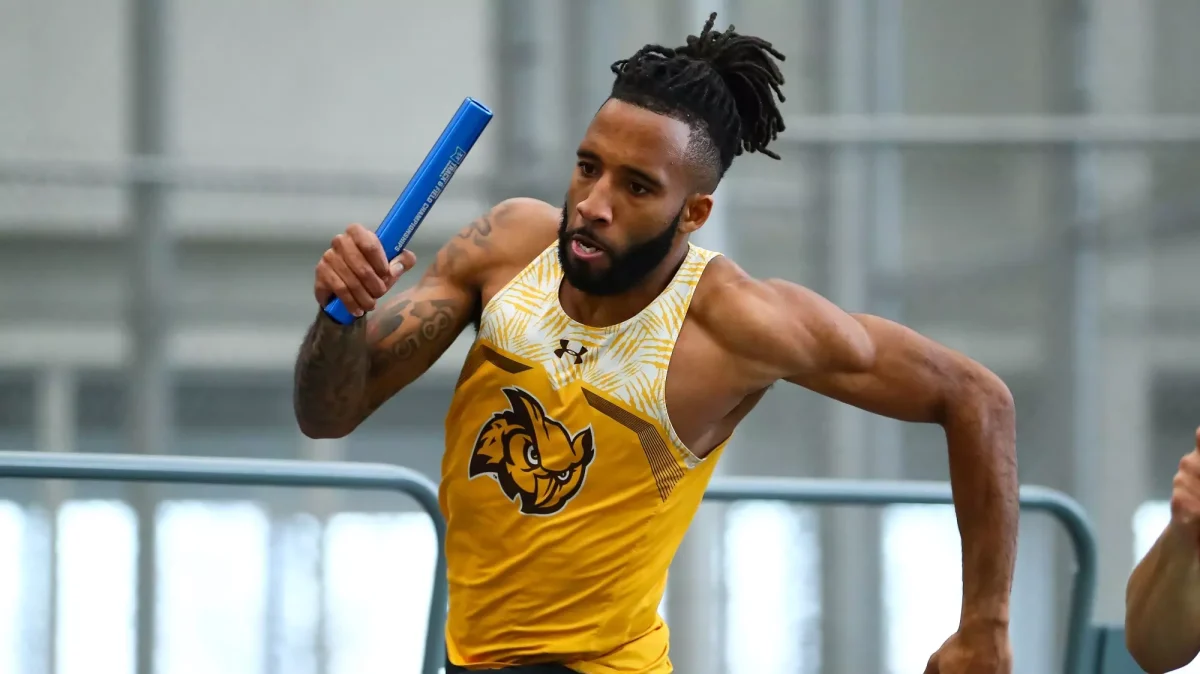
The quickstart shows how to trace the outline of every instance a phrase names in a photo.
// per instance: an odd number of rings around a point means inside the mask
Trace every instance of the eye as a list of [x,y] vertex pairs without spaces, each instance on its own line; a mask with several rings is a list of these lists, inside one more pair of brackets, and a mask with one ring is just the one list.
[[630,183],[630,191],[636,196],[641,196],[649,193],[649,189],[639,183]]
[[571,471],[567,470],[554,474],[555,479],[561,482],[565,483],[570,479],[571,475]]
[[525,457],[526,462],[533,466],[537,466],[540,465],[540,455],[536,447],[532,445],[527,445],[525,449]]
[[590,162],[585,160],[581,160],[577,163],[577,167],[582,175],[590,177],[596,172],[596,167]]

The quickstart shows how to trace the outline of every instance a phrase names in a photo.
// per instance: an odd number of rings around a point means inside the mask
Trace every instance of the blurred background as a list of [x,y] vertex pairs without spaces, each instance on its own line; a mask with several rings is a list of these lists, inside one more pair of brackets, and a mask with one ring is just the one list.
[[[301,436],[292,417],[290,367],[314,312],[311,271],[330,239],[350,222],[377,225],[464,96],[478,97],[498,114],[411,245],[424,264],[450,234],[505,196],[563,197],[577,140],[611,85],[610,64],[648,43],[683,44],[711,12],[784,51],[787,130],[774,148],[783,160],[741,156],[717,193],[720,208],[698,242],[729,254],[754,275],[803,282],[848,309],[891,316],[982,361],[1007,380],[1018,405],[1021,482],[1063,489],[1084,505],[1100,536],[1100,582],[1094,620],[1121,622],[1127,574],[1163,527],[1172,474],[1200,422],[1200,304],[1195,268],[1200,259],[1200,68],[1200,3],[1189,0],[349,0],[0,0],[0,449],[380,461],[414,467],[436,480],[447,404],[467,340],[346,440],[316,443]],[[436,541],[428,518],[394,494],[0,480],[0,674],[405,674],[419,671]],[[957,624],[961,577],[958,534],[950,507],[814,508],[745,503],[704,507],[676,560],[664,608],[678,670],[691,673],[916,673]],[[938,428],[895,424],[786,386],[776,387],[739,431],[719,470],[727,475],[947,479],[946,444]],[[1061,530],[1047,517],[1023,517],[1012,626],[1018,673],[1058,672],[1072,559]]]

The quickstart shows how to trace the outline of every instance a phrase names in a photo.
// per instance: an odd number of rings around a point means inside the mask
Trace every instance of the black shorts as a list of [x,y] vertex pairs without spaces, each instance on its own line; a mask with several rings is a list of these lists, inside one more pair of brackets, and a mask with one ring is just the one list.
[[576,672],[562,665],[550,664],[544,664],[506,667],[498,669],[478,670],[470,670],[446,661],[445,674],[468,674],[479,671],[509,674],[577,674]]

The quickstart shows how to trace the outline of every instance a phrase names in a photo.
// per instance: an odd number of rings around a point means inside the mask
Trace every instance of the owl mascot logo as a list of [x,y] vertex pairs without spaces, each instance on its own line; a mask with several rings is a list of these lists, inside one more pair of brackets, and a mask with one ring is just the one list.
[[477,436],[469,466],[469,478],[488,474],[495,479],[506,496],[514,502],[520,500],[520,513],[534,515],[550,515],[560,511],[579,491],[584,481],[586,470],[594,458],[593,431],[588,427],[573,436],[563,424],[547,416],[543,405],[526,391],[516,388],[504,388],[503,392],[511,408],[494,414]]

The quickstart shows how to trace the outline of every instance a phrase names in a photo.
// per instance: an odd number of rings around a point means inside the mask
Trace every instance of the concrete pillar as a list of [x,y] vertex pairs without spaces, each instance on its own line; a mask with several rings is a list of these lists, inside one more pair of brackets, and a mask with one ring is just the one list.
[[625,55],[618,52],[621,42],[621,25],[625,17],[620,4],[571,0],[561,6],[565,22],[565,34],[571,37],[563,47],[564,71],[565,76],[563,90],[566,115],[565,136],[564,159],[572,161],[576,145],[585,132],[593,117],[610,92],[614,77],[610,69],[612,63]]
[[[865,275],[871,288],[871,278],[900,278],[904,268],[904,160],[900,147],[878,147],[870,155],[870,188],[866,229],[869,233],[862,245],[866,247]],[[871,0],[871,11],[866,24],[872,36],[869,51],[872,76],[868,85],[874,114],[899,115],[904,113],[904,37],[903,24],[904,0]],[[904,423],[875,415],[870,426],[871,469],[875,478],[903,478]],[[903,298],[895,294],[885,297],[869,292],[860,299],[867,311],[901,323],[904,319]]]
[[[692,240],[696,245],[712,250],[719,251],[736,259],[737,255],[731,248],[735,242],[728,229],[728,219],[730,191],[726,183],[722,183],[713,193],[714,204],[713,209],[704,227],[693,235]],[[736,4],[736,0],[683,0],[680,15],[684,24],[676,28],[680,43],[688,35],[698,34],[712,12],[717,12],[717,22],[714,29],[722,29],[731,22],[731,5]],[[719,470],[728,471],[730,462],[725,459]]]
[[[1149,471],[1152,460],[1151,375],[1148,350],[1143,340],[1136,337],[1115,335],[1102,339],[1101,356],[1104,363],[1098,398],[1097,434],[1100,438],[1085,465],[1078,466],[1080,480],[1079,495],[1095,524],[1099,540],[1098,593],[1094,616],[1098,622],[1122,623],[1124,617],[1126,584],[1134,563],[1134,544],[1133,517],[1139,505],[1150,497]],[[1178,453],[1182,456],[1190,448],[1183,446]]]
[[[74,452],[76,447],[76,415],[77,383],[73,372],[58,367],[41,371],[36,384],[37,403],[36,408],[35,444],[38,452]],[[59,559],[57,518],[61,506],[71,495],[71,483],[58,480],[48,480],[43,483],[42,499],[46,514],[46,573],[43,628],[41,632],[44,641],[40,646],[45,658],[45,672],[57,672]]]
[[284,566],[283,549],[285,518],[281,516],[280,509],[272,502],[264,503],[268,518],[268,543],[266,559],[264,599],[264,640],[262,672],[266,674],[284,674],[279,645],[283,643],[284,638],[283,619],[283,572]]
[[[882,670],[881,552],[880,521],[877,509],[833,509],[826,514],[822,539],[824,594],[822,602],[824,615],[822,672],[849,674]],[[872,186],[873,157],[863,148],[849,146],[835,149],[832,159],[831,210],[829,221],[829,298],[847,311],[870,311],[869,280],[873,256],[867,242],[873,223]],[[872,110],[871,52],[873,3],[866,0],[840,0],[830,8],[829,51],[831,56],[832,114],[866,114]],[[882,468],[871,436],[881,423],[860,410],[830,400],[830,435],[827,447],[829,476],[843,478],[883,477],[890,471]]]
[[538,15],[534,0],[497,0],[489,5],[493,14],[493,59],[497,116],[492,123],[499,150],[496,163],[497,169],[492,190],[494,202],[517,196],[547,199],[552,203],[561,199],[564,185],[550,186],[545,179],[547,139],[542,127],[542,107],[549,102],[537,65],[539,57],[544,57],[544,41],[538,31]]
[[[328,521],[340,506],[339,493],[333,490],[323,489],[315,489],[308,492],[307,502],[319,524],[321,533],[316,559],[316,577],[319,583],[316,636],[315,652],[316,674],[327,674],[331,660],[329,637],[329,610],[328,585],[326,575],[327,543]],[[305,459],[315,461],[340,461],[345,459],[346,439],[312,439],[300,436],[302,446],[300,454]]]
[[[150,182],[138,182],[130,190],[131,223],[127,248],[130,254],[127,319],[131,337],[128,404],[129,452],[145,455],[170,451],[174,398],[167,354],[167,340],[171,326],[172,291],[170,282],[175,275],[172,236],[167,225],[166,187]],[[162,156],[168,150],[168,115],[171,50],[170,4],[164,0],[137,0],[128,4],[132,48],[130,52],[131,79],[129,109],[129,134],[132,154],[153,158]],[[154,485],[136,484],[129,487],[130,499],[137,514],[136,674],[154,674],[157,627],[157,513],[159,489]]]
[[1056,544],[1062,526],[1045,515],[1024,514],[1021,520],[1011,610],[1010,636],[1014,653],[1014,672],[1051,672],[1061,669],[1061,654],[1057,643],[1061,632],[1057,627],[1060,623],[1056,595]]
[[[870,157],[871,176],[867,232],[867,274],[869,278],[900,278],[904,270],[904,156],[899,147],[878,147]],[[905,5],[904,0],[872,0],[866,22],[871,38],[863,48],[867,50],[870,64],[867,88],[870,94],[870,111],[876,114],[899,115],[904,113],[905,32],[903,28]],[[866,564],[858,571],[872,573],[870,589],[876,593],[874,599],[864,596],[856,610],[869,621],[879,647],[870,662],[855,662],[856,666],[874,665],[882,672],[888,659],[889,627],[880,606],[880,598],[885,594],[882,543],[884,532],[878,510],[860,514],[875,540],[862,539],[856,544],[869,547],[863,552],[879,551],[875,564]],[[876,416],[869,419],[867,446],[872,459],[859,467],[861,477],[905,478],[904,423]],[[862,298],[865,310],[898,322],[904,321],[904,303],[901,295],[868,294]],[[940,466],[946,461],[944,451],[940,456]],[[854,578],[846,577],[841,582],[854,583]],[[847,620],[862,619],[851,615]]]
[[[1099,318],[1111,311],[1127,318],[1146,311],[1151,299],[1152,269],[1146,238],[1139,243],[1110,253],[1095,252],[1094,307],[1099,316],[1089,323],[1096,335],[1089,359],[1078,364],[1095,372],[1091,393],[1082,397],[1076,420],[1080,433],[1076,446],[1076,493],[1094,519],[1099,538],[1099,588],[1095,616],[1098,621],[1119,622],[1123,619],[1125,586],[1134,561],[1133,514],[1150,493],[1149,472],[1152,459],[1151,399],[1152,377],[1147,340],[1138,332],[1152,323],[1146,318],[1131,321],[1135,328],[1105,324]],[[1149,113],[1152,99],[1150,90],[1153,56],[1154,5],[1113,0],[1091,0],[1085,51],[1087,66],[1085,81],[1090,111],[1097,114],[1132,115]],[[1108,148],[1088,153],[1083,162],[1091,183],[1091,210],[1098,228],[1110,218],[1140,210],[1150,194],[1150,159],[1138,148]],[[1145,232],[1147,223],[1122,219],[1122,227],[1142,227]]]
[[[672,637],[671,657],[676,670],[704,674],[719,674],[725,671],[726,592],[724,578],[724,543],[726,504],[704,503],[681,545],[671,568],[667,606]],[[725,26],[729,21],[729,3],[724,1],[675,0],[672,12],[677,20],[670,25],[671,43],[682,43],[686,35],[697,34],[711,12],[718,12],[718,25]],[[728,189],[721,185],[714,193],[713,211],[704,227],[691,238],[696,245],[731,255],[731,239],[727,231]],[[736,473],[738,447],[732,442],[726,449],[716,472],[718,476]]]

